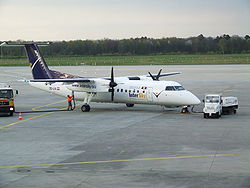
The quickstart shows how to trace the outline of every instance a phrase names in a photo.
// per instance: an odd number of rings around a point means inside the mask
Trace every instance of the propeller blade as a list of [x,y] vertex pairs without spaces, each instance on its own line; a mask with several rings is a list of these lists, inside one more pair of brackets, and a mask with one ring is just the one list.
[[111,82],[114,82],[114,78],[113,67],[111,69]]
[[112,66],[111,73],[111,80],[109,84],[110,87],[112,88],[117,86],[117,84],[114,80],[114,77],[113,68]]
[[161,68],[156,77],[156,80],[159,80],[161,73],[162,69]]
[[149,72],[148,72],[150,76],[152,79],[152,80],[156,80],[154,76]]
[[114,89],[112,89],[111,96],[111,101],[114,101]]

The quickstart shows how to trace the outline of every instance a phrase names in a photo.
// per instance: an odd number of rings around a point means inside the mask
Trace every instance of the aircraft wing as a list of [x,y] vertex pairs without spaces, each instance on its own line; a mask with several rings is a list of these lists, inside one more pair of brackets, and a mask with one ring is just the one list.
[[100,78],[101,79],[95,78],[64,78],[60,79],[36,79],[30,80],[30,83],[35,82],[43,82],[50,85],[56,83],[61,83],[66,86],[67,89],[78,92],[86,92],[93,93],[104,92],[108,92],[110,88],[110,84],[109,86],[110,81],[109,80]]

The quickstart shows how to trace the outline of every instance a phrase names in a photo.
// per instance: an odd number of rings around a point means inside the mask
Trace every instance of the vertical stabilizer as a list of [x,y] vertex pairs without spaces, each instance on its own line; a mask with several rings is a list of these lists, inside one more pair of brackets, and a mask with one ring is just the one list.
[[31,43],[33,44],[25,44],[25,49],[32,69],[33,78],[36,79],[48,79],[53,78],[49,69],[43,57],[42,56],[38,47],[37,44]]
[[54,79],[75,78],[79,78],[79,76],[77,76],[52,70],[49,69],[44,59],[41,54],[40,50],[39,50],[38,46],[46,46],[50,44],[51,43],[33,43],[35,42],[29,43],[12,43],[4,42],[0,44],[0,46],[24,46],[26,51],[27,56],[32,70],[33,78],[36,79]]

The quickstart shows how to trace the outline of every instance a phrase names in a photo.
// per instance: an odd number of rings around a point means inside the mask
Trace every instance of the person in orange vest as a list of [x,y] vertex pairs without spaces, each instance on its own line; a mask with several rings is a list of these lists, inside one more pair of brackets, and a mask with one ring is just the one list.
[[73,96],[67,95],[68,107],[67,111],[68,110],[73,110],[72,105]]

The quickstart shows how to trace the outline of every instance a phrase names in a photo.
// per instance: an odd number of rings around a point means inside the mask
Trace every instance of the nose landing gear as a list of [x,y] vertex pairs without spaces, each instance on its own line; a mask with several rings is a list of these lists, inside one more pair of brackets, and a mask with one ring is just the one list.
[[183,106],[182,110],[181,108],[181,113],[190,113],[188,109],[188,106]]

